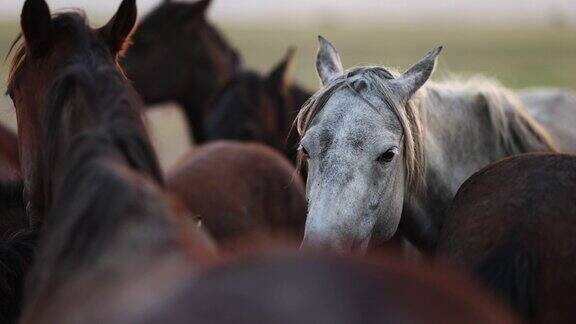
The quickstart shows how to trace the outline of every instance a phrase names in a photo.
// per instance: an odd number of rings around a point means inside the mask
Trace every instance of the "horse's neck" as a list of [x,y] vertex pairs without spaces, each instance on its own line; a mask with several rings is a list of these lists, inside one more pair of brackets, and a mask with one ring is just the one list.
[[[72,149],[67,163],[65,177],[61,189],[45,222],[41,247],[38,252],[38,259],[30,275],[28,290],[33,295],[47,289],[65,285],[67,280],[85,278],[106,272],[119,276],[148,264],[162,252],[160,246],[174,246],[174,255],[183,253],[177,248],[176,237],[170,234],[173,230],[171,219],[166,216],[170,213],[169,207],[153,180],[133,170],[120,154],[102,144],[102,139],[96,138],[84,142],[86,147]],[[146,236],[134,235],[134,233],[146,233]]]
[[297,132],[294,126],[294,121],[300,109],[311,96],[312,94],[298,85],[294,84],[288,88],[288,101],[289,107],[283,107],[285,116],[283,117],[284,123],[283,147],[285,148],[288,158],[294,162],[296,162],[297,156],[297,149],[300,137]]
[[406,216],[409,230],[424,233],[421,239],[424,245],[434,245],[440,228],[443,222],[446,210],[461,184],[476,171],[489,164],[511,155],[524,152],[548,150],[546,144],[542,142],[530,130],[531,124],[520,116],[511,103],[506,102],[505,95],[500,107],[494,107],[494,101],[486,98],[487,94],[468,91],[449,91],[433,90],[419,99],[419,108],[423,113],[426,166],[426,189],[419,197],[406,204]]
[[492,126],[489,113],[487,108],[478,97],[473,96],[467,97],[462,95],[450,97],[431,97],[424,100],[421,108],[424,113],[425,122],[424,145],[426,161],[426,183],[432,193],[436,192],[440,183],[445,191],[448,190],[450,199],[463,181],[482,166],[506,156],[506,152],[499,143],[499,134]]
[[298,111],[311,96],[312,94],[307,90],[298,85],[295,84],[290,87],[289,91],[290,95],[291,95],[295,110]]

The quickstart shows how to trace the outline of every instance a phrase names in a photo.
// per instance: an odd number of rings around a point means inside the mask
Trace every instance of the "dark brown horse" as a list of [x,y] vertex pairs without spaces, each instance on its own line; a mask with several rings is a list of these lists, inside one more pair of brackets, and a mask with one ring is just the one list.
[[206,139],[211,140],[222,139],[248,141],[255,141],[269,145],[285,153],[291,161],[296,161],[299,136],[296,131],[292,131],[293,122],[301,107],[311,94],[297,85],[292,84],[289,79],[289,71],[295,49],[290,49],[284,59],[266,76],[262,76],[252,71],[243,71],[236,74],[217,92],[207,114],[204,128]]
[[257,236],[283,235],[300,238],[303,233],[306,211],[306,205],[303,182],[295,174],[295,169],[287,159],[274,149],[255,143],[225,142],[216,142],[204,145],[187,155],[174,167],[167,172],[167,186],[175,193],[179,195],[190,211],[201,219],[202,223],[217,241],[229,247],[235,247],[231,243]]
[[10,238],[15,233],[22,231],[28,230],[31,225],[27,216],[23,194],[24,188],[23,182],[20,180],[9,182],[0,182],[0,240],[5,240]]
[[506,300],[525,318],[534,323],[574,323],[576,319],[574,304],[576,297],[576,156],[553,154],[529,154],[513,157],[491,165],[476,173],[463,184],[455,198],[443,228],[438,247],[438,253],[471,271],[487,286],[491,288]]
[[144,128],[138,99],[116,62],[136,19],[136,0],[124,0],[113,18],[101,29],[91,29],[82,14],[72,12],[51,16],[45,0],[26,0],[21,17],[24,42],[18,47],[10,77],[9,92],[14,101],[18,120],[25,178],[30,203],[42,212],[42,229],[37,257],[28,279],[24,311],[20,323],[95,323],[102,314],[128,314],[142,307],[146,308],[166,296],[165,292],[177,282],[192,275],[202,264],[212,259],[213,252],[209,243],[177,202],[165,194],[157,160]]
[[20,313],[21,308],[24,282],[24,278],[31,265],[35,249],[36,237],[29,229],[29,220],[27,216],[23,194],[24,186],[21,180],[17,138],[14,133],[0,125],[0,323],[15,323]]
[[18,141],[16,135],[11,130],[0,124],[0,182],[7,182],[17,180],[21,178],[20,173],[20,161],[18,147]]
[[386,255],[386,260],[357,260],[324,255],[301,255],[278,253],[248,257],[213,269],[197,280],[183,285],[172,302],[159,306],[163,310],[142,315],[142,324],[163,323],[179,324],[192,323],[223,324],[227,323],[314,324],[427,323],[449,324],[474,323],[518,323],[513,315],[458,273],[442,267],[413,266],[392,255]]
[[[6,324],[16,323],[21,311],[24,288],[25,277],[31,267],[33,261],[36,248],[37,235],[32,231],[20,230],[4,236],[0,241],[0,322]],[[25,214],[23,210],[22,214]]]
[[195,2],[171,1],[167,0],[145,17],[133,35],[133,44],[128,50],[122,62],[130,79],[147,105],[171,101],[177,102],[183,109],[194,141],[199,144],[205,140],[202,130],[203,112],[208,101],[217,88],[223,84],[238,67],[240,63],[237,53],[224,39],[215,27],[206,20],[206,11],[211,1],[203,0]]
[[29,220],[27,216],[23,194],[24,185],[21,178],[17,136],[13,132],[0,124],[0,323],[15,323],[20,313],[23,293],[24,278],[31,265],[35,249],[36,237],[29,229]]

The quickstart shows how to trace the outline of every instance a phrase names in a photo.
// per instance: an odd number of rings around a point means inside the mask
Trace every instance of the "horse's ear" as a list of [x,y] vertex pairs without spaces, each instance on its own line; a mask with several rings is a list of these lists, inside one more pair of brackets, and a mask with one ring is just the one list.
[[[178,2],[180,3],[184,3],[187,5],[182,9],[182,13],[176,16],[179,22],[185,25],[196,21],[205,17],[206,16],[206,12],[211,3],[211,0],[201,0],[192,3],[184,2]],[[172,2],[168,0],[164,3]]]
[[51,15],[47,3],[43,0],[26,0],[21,14],[21,26],[24,38],[25,38],[27,49],[32,54],[36,54],[46,49],[49,45],[51,39],[52,25]]
[[341,61],[338,53],[332,44],[322,36],[318,36],[319,44],[319,49],[317,54],[316,65],[317,71],[323,85],[325,85],[337,77],[343,74],[343,69]]
[[101,36],[108,45],[111,51],[114,55],[121,53],[125,46],[128,38],[135,25],[137,17],[137,11],[136,0],[123,0],[115,14],[107,24],[99,29],[99,32]]
[[395,85],[400,93],[402,98],[407,100],[421,87],[422,87],[430,77],[434,70],[437,60],[437,58],[443,47],[439,46],[433,50],[429,51],[420,61],[409,69],[399,77],[391,82]]
[[277,88],[283,88],[287,86],[289,82],[289,75],[292,64],[296,50],[296,47],[290,47],[282,60],[277,65],[268,75],[267,80],[270,84]]
[[199,0],[193,4],[194,11],[197,13],[202,13],[204,16],[208,8],[211,4],[211,0]]

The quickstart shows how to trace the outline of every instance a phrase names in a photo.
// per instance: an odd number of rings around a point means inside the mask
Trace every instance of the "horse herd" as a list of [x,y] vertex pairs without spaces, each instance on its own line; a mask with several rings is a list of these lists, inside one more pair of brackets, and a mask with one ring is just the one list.
[[[488,79],[429,81],[443,47],[434,48],[404,73],[375,66],[363,66],[345,70],[335,46],[320,36],[316,65],[322,85],[315,94],[289,81],[293,48],[267,76],[243,67],[238,53],[205,17],[211,0],[190,3],[165,0],[136,26],[136,0],[123,0],[115,15],[102,28],[92,29],[81,10],[52,15],[45,0],[25,0],[21,16],[22,35],[13,42],[7,88],[16,110],[18,134],[0,128],[0,322],[5,323],[518,323],[573,323],[576,315],[576,183],[576,117],[576,94],[558,89],[511,91]],[[196,147],[165,173],[160,167],[144,123],[144,106],[167,101],[177,102],[183,111]]]

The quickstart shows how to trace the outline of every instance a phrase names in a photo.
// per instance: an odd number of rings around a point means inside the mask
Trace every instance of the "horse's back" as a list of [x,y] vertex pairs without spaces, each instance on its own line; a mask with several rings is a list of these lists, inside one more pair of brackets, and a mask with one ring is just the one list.
[[523,315],[538,322],[572,322],[576,316],[571,304],[576,294],[576,215],[576,156],[556,154],[527,154],[510,158],[491,165],[476,173],[463,184],[455,198],[443,227],[438,247],[438,253],[474,272],[487,285],[494,289],[507,300]]
[[386,260],[357,260],[323,255],[308,255],[274,254],[265,256],[250,257],[216,268],[193,282],[184,285],[172,302],[163,305],[163,309],[146,317],[145,323],[167,322],[172,323],[187,323],[196,321],[204,323],[269,323],[273,324],[304,323],[320,323],[341,324],[366,323],[514,323],[515,319],[506,310],[453,272],[436,269],[415,267],[392,255],[386,255]]
[[187,155],[167,173],[167,186],[180,196],[191,212],[199,216],[204,224],[216,240],[237,239],[249,233],[277,231],[289,234],[303,230],[306,212],[304,186],[291,163],[279,152],[263,145],[254,143],[243,143],[228,141],[221,141],[204,145]]
[[520,99],[529,113],[549,131],[563,152],[576,153],[576,130],[574,126],[576,123],[576,92],[552,88],[536,88],[534,89],[528,89],[517,92]]

